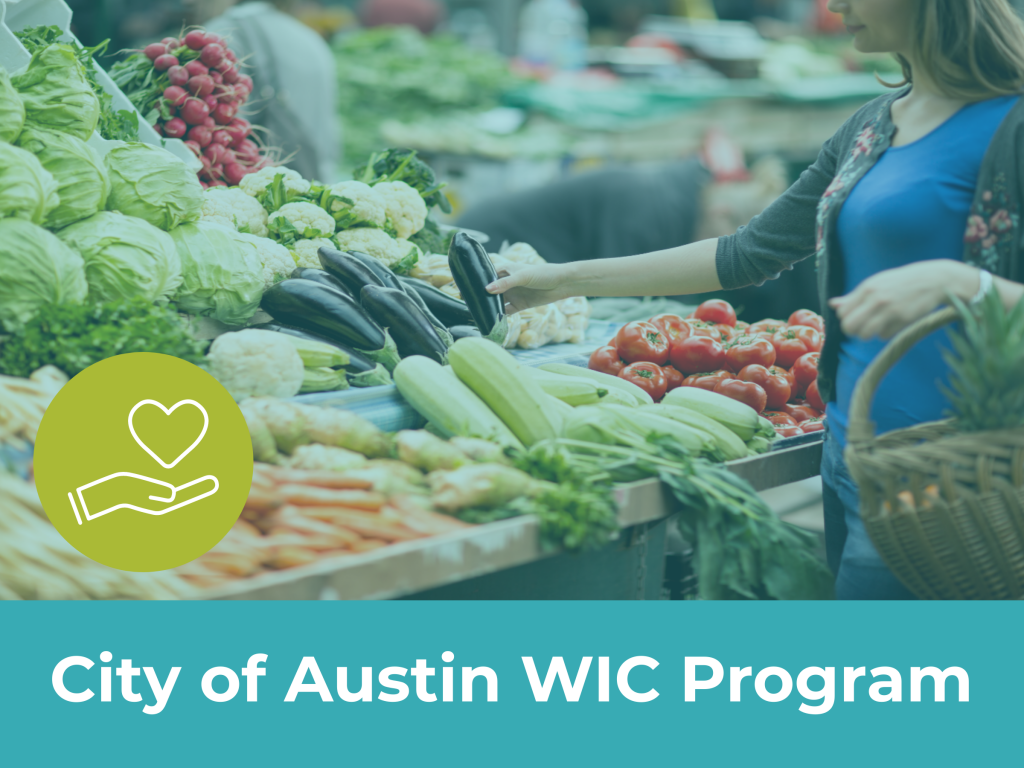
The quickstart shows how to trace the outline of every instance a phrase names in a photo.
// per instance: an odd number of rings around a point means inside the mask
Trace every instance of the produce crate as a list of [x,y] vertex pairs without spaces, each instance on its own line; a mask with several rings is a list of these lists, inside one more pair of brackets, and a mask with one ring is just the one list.
[[[10,72],[18,71],[29,63],[31,56],[15,35],[15,31],[43,25],[56,26],[65,31],[64,39],[68,41],[78,41],[70,31],[72,12],[64,0],[0,0],[0,64]],[[142,142],[167,149],[197,172],[201,166],[200,161],[182,141],[177,139],[164,139],[139,115],[139,137]],[[112,109],[139,112],[97,62],[96,78],[106,92],[113,96]],[[104,153],[109,143],[95,132],[89,143]]]

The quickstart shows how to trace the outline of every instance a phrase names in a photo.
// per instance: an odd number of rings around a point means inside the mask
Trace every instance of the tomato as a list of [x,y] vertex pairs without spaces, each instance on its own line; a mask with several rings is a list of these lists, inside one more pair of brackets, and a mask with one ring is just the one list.
[[824,431],[824,419],[820,418],[812,418],[800,422],[799,427],[805,434],[813,432]]
[[691,336],[703,336],[711,338],[724,343],[731,339],[733,330],[727,326],[713,324],[698,320],[686,320],[691,328]]
[[726,324],[715,324],[712,329],[718,332],[721,336],[723,343],[727,342],[736,336],[740,335],[735,328]]
[[661,331],[653,324],[642,321],[637,321],[626,324],[622,327],[616,336],[614,342],[618,350],[620,357],[628,363],[641,362],[648,362],[660,365],[668,362],[669,341]]
[[772,372],[764,366],[759,364],[751,364],[743,368],[738,375],[740,380],[756,383],[764,390],[767,396],[767,402],[766,407],[773,410],[780,408],[788,402],[791,394],[791,385],[787,376]]
[[825,405],[820,396],[818,389],[817,381],[816,379],[808,385],[806,392],[806,398],[808,405],[821,412],[825,412]]
[[719,371],[698,373],[689,376],[683,381],[683,386],[689,386],[701,388],[713,392],[715,388],[722,380],[733,377],[732,373],[724,370],[717,370]]
[[636,362],[627,366],[619,373],[619,377],[640,387],[649,394],[651,398],[657,402],[663,398],[666,392],[667,384],[664,372],[658,365],[650,362]]
[[589,369],[616,376],[625,367],[625,363],[620,359],[618,349],[612,343],[595,350],[589,358],[588,367]]
[[748,334],[768,334],[769,336],[782,329],[787,327],[787,322],[771,319],[764,319],[751,324],[747,330]]
[[788,370],[779,366],[770,366],[768,370],[770,373],[785,376],[788,380],[790,384],[791,394],[795,392],[797,384],[796,379],[791,370]]
[[771,422],[776,427],[797,426],[797,421],[787,413],[779,411],[765,411],[763,416]]
[[743,403],[753,408],[759,413],[764,410],[767,400],[767,396],[763,388],[752,382],[748,382],[735,379],[723,379],[716,387],[714,391]]
[[793,326],[806,326],[812,328],[820,333],[824,333],[824,322],[821,316],[809,310],[804,309],[798,310],[791,314],[788,320],[788,325]]
[[718,370],[725,367],[726,359],[726,353],[722,344],[715,339],[703,336],[692,336],[688,338],[674,340],[671,345],[669,357],[673,366],[679,371],[687,375],[695,373]]
[[670,365],[661,366],[666,379],[666,392],[671,391],[683,385],[685,378],[683,374]]
[[737,321],[735,328],[736,332],[744,331],[749,328],[750,324],[744,321]]
[[736,326],[737,318],[734,308],[728,302],[718,299],[713,299],[704,302],[697,307],[694,314],[698,319],[713,323],[720,323],[731,326]]
[[817,412],[813,409],[805,405],[801,405],[787,404],[780,409],[794,418],[798,424],[806,420],[817,416]]
[[812,328],[805,326],[789,326],[788,330],[803,340],[809,346],[809,351],[820,352],[823,342],[823,338],[821,333]]
[[671,314],[659,314],[649,319],[648,322],[657,327],[670,342],[677,337],[685,338],[691,335],[692,331],[692,327],[682,318],[677,315]]
[[775,364],[776,353],[772,344],[764,338],[748,336],[741,336],[726,345],[726,358],[727,366],[732,370],[737,372],[749,365],[760,365],[766,368]]
[[778,437],[785,438],[793,437],[805,434],[803,430],[798,425],[793,425],[791,426],[776,426],[775,430]]
[[816,352],[810,352],[798,358],[791,368],[791,374],[793,375],[795,382],[794,394],[803,394],[807,389],[811,382],[816,380],[819,361],[820,357],[820,353]]
[[[771,341],[777,352],[775,363],[783,368],[789,368],[803,355],[816,350],[812,349],[810,344],[796,333],[793,328],[788,327],[775,333],[772,337]],[[816,333],[813,329],[805,328],[812,333]]]

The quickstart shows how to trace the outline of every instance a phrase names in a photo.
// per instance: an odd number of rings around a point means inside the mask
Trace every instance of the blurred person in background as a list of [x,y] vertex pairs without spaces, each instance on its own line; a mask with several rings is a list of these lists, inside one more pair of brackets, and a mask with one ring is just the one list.
[[185,0],[192,13],[192,21],[226,38],[254,81],[254,89],[246,108],[245,118],[266,131],[263,141],[267,146],[279,148],[282,161],[305,177],[331,183],[338,180],[341,157],[341,131],[336,108],[336,67],[330,48],[321,36],[286,12],[292,4],[291,0],[277,0],[273,2],[244,2],[236,4],[236,0]]
[[396,25],[407,25],[415,27],[423,34],[430,34],[445,17],[445,7],[435,0],[364,0],[359,8],[358,14],[361,24],[365,27]]

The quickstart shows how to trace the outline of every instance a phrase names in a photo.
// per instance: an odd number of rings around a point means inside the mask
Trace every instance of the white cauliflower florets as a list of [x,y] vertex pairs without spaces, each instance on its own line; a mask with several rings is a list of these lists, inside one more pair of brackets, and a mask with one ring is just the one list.
[[310,238],[328,236],[333,235],[335,228],[335,222],[332,216],[321,208],[309,202],[295,202],[284,205],[268,217],[268,228],[273,232],[279,230],[285,222],[289,222],[299,232],[300,236]]
[[405,239],[420,231],[425,224],[427,216],[427,207],[419,192],[404,182],[399,181],[377,183],[373,188],[384,200],[388,219],[395,231],[398,238]]
[[362,252],[372,256],[387,266],[392,267],[408,255],[415,246],[406,241],[404,245],[390,236],[382,230],[370,228],[355,228],[337,233],[336,239],[341,250]]
[[359,181],[346,181],[332,185],[329,190],[332,197],[328,205],[329,212],[336,220],[339,228],[345,228],[360,224],[368,224],[375,227],[384,227],[387,217],[387,208],[384,199],[375,188]]
[[451,282],[453,279],[446,254],[425,254],[418,260],[416,265],[410,272],[410,276],[423,280],[438,288]]
[[311,183],[303,178],[298,172],[282,166],[269,166],[243,177],[239,184],[239,189],[246,194],[255,197],[265,190],[274,180],[277,175],[283,175],[285,188],[289,194],[305,194],[311,189]]
[[268,233],[267,226],[268,214],[256,199],[236,188],[212,187],[204,191],[201,215],[202,220],[223,225],[235,230],[245,227],[250,233],[259,237],[265,237]]
[[215,339],[207,356],[210,372],[237,402],[253,396],[266,396],[278,398],[294,397],[300,391],[304,376],[304,363],[295,348],[284,335],[271,331],[248,329],[224,334]]
[[304,239],[295,241],[290,247],[291,251],[291,255],[295,266],[306,268],[322,269],[322,265],[319,258],[318,251],[320,247],[334,247],[334,244],[328,238],[315,238],[311,239]]
[[530,245],[524,242],[520,242],[510,245],[505,241],[497,256],[508,261],[524,264],[542,264],[546,263],[537,251]]
[[291,254],[288,249],[276,242],[265,237],[239,233],[237,237],[247,243],[251,243],[255,248],[262,267],[261,275],[267,289],[282,279],[287,278],[296,266]]

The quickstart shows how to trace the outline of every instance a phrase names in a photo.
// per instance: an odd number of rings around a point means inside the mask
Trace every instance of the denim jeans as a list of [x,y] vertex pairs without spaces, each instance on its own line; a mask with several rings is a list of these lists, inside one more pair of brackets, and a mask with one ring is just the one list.
[[826,428],[821,468],[825,522],[826,551],[829,567],[836,576],[836,598],[842,600],[911,600],[916,598],[890,571],[873,545],[860,517],[858,489],[847,468],[842,453],[842,447]]

